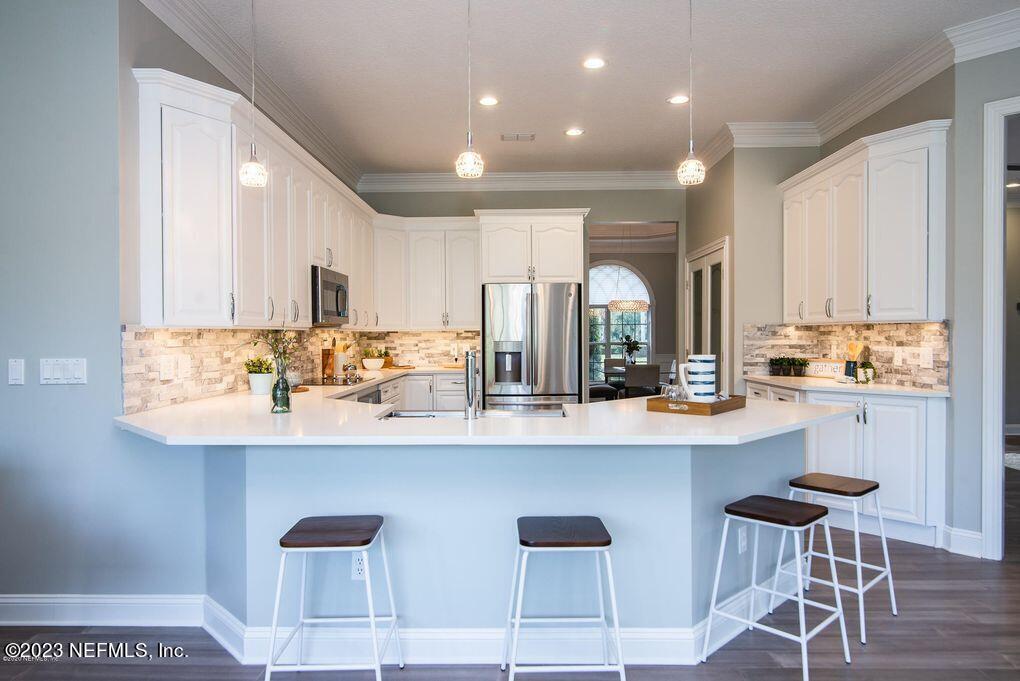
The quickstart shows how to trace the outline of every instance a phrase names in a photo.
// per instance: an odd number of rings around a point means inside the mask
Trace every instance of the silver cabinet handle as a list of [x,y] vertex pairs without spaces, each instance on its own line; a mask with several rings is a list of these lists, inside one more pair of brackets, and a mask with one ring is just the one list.
[[379,324],[379,315],[376,311],[375,316],[375,325],[378,326]]
[[292,322],[297,322],[299,314],[299,307],[297,301],[291,299],[291,312]]
[[[861,423],[861,414],[859,410],[858,412],[856,415],[856,419],[857,423]],[[859,400],[856,405],[860,411],[862,404]]]
[[269,318],[270,322],[275,316],[275,305],[272,296],[268,297],[268,302],[270,306],[270,311]]
[[333,253],[331,248],[326,248],[327,254],[327,266],[331,267],[333,263]]
[[369,317],[367,311],[368,310],[363,310],[362,313],[363,318],[364,316],[364,322],[367,327],[368,324]]
[[869,292],[866,299],[866,316],[870,317],[872,313],[872,296]]
[[352,325],[356,326],[358,322],[358,314],[356,309],[352,309],[351,311],[353,315]]
[[235,317],[235,297],[232,291],[229,295],[229,307],[230,317],[233,321]]
[[801,300],[798,306],[798,314],[800,319],[803,320],[804,318],[803,307],[804,309],[804,302],[802,301]]
[[867,421],[868,409],[868,404],[865,400],[863,407],[863,422],[866,426],[868,422],[869,421]]
[[825,302],[825,306],[824,308],[826,317],[831,318],[831,298],[827,298]]

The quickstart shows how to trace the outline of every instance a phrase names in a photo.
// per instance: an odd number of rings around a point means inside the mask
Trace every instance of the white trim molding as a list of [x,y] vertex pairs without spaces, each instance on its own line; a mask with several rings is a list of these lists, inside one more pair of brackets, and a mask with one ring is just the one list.
[[1020,112],[1020,96],[986,103],[984,107],[983,227],[982,385],[981,417],[982,447],[982,557],[1001,561],[1003,555],[1004,503],[1004,313],[1005,194],[1003,187],[1005,164],[1006,117]]
[[945,34],[954,49],[954,62],[958,63],[1013,49],[1020,47],[1020,9],[1014,9],[1005,12],[946,29]]
[[357,186],[358,193],[395,192],[454,192],[477,191],[552,191],[575,190],[586,191],[660,189],[683,190],[676,177],[675,170],[661,171],[601,171],[579,172],[518,172],[486,173],[481,178],[467,180],[459,178],[453,173],[368,173],[362,176]]
[[0,594],[0,623],[5,626],[203,626],[203,605],[207,597],[200,594]]
[[955,528],[948,526],[944,528],[944,548],[949,552],[970,557],[981,558],[983,555],[983,537],[981,532],[974,531]]
[[724,124],[716,134],[701,149],[702,159],[707,168],[711,168],[731,151],[736,148],[818,147],[822,143],[816,125],[810,122],[729,122]]

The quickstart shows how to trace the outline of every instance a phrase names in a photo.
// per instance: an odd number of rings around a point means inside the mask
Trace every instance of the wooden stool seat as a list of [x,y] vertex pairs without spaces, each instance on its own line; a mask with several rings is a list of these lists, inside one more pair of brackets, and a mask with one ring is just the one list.
[[304,548],[351,547],[368,546],[373,542],[383,525],[383,517],[376,515],[365,516],[322,516],[301,518],[280,540],[280,547],[297,549]]
[[811,473],[789,480],[790,487],[802,490],[849,497],[860,497],[865,496],[879,489],[879,483],[875,481],[822,473]]
[[520,517],[517,521],[520,546],[532,548],[571,548],[604,547],[611,545],[611,536],[600,518],[591,516],[551,516],[549,517]]
[[729,515],[756,521],[789,527],[805,527],[825,517],[828,513],[827,507],[819,505],[762,495],[753,495],[725,506],[725,512]]

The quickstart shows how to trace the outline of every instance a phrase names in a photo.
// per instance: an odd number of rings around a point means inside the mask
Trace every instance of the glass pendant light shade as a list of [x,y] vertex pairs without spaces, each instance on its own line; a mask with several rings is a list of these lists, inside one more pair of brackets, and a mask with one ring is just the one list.
[[606,305],[609,310],[617,312],[645,312],[649,310],[650,305],[647,301],[639,300],[612,300]]
[[456,163],[456,174],[463,179],[474,179],[479,177],[483,174],[484,166],[484,162],[481,156],[476,152],[469,148],[458,156]]
[[263,188],[267,185],[268,175],[266,168],[258,159],[256,153],[255,145],[252,143],[250,160],[242,165],[239,172],[239,180],[241,185],[245,187],[256,188]]
[[706,169],[704,163],[695,157],[692,151],[684,162],[679,167],[677,171],[677,177],[680,184],[686,186],[698,185],[704,182],[706,175]]

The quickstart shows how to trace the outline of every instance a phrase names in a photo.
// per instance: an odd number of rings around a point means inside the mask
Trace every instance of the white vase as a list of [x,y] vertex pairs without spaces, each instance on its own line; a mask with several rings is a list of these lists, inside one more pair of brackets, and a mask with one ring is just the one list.
[[259,374],[249,373],[248,376],[250,391],[252,395],[269,395],[273,382],[273,374]]
[[364,358],[362,361],[364,368],[370,370],[380,370],[385,362],[385,358]]

